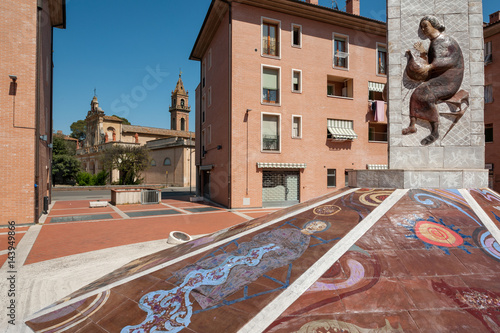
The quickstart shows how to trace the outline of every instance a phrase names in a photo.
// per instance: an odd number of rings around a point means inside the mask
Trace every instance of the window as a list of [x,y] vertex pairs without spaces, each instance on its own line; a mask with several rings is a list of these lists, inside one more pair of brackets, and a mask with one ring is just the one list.
[[490,83],[490,85],[485,85],[484,90],[484,97],[485,103],[493,103],[493,87]]
[[207,145],[211,143],[211,126],[210,124],[207,128]]
[[301,71],[299,70],[292,70],[292,92],[301,93],[302,84]]
[[301,116],[292,116],[292,138],[301,138],[302,135]]
[[204,158],[206,153],[206,133],[204,129],[202,130],[201,139],[201,157]]
[[387,52],[386,45],[377,43],[377,74],[382,75],[387,75]]
[[212,102],[212,94],[211,87],[209,87],[208,92],[208,106],[211,106]]
[[280,104],[279,87],[279,79],[280,73],[279,68],[263,67],[262,70],[262,102],[265,103]]
[[186,129],[186,122],[184,118],[181,118],[180,123],[180,129],[181,131],[185,131]]
[[327,186],[330,187],[336,187],[336,169],[327,169]]
[[171,164],[171,162],[170,157],[169,159],[168,157],[164,159],[163,165],[166,166],[170,166]]
[[280,115],[272,114],[262,114],[262,151],[280,152]]
[[205,87],[206,77],[206,66],[205,61],[204,59],[202,66],[202,87]]
[[278,57],[280,56],[279,48],[280,29],[280,25],[279,21],[271,21],[273,22],[266,21],[262,21],[262,55]]
[[176,122],[176,118],[174,117],[172,117],[172,125],[171,123],[172,130],[177,130]]
[[210,69],[212,66],[212,49],[209,49],[208,56],[208,68]]
[[368,82],[369,96],[369,101],[383,101],[383,92],[385,85],[386,84],[374,82]]
[[486,65],[492,62],[492,43],[491,41],[484,43],[484,61],[485,65]]
[[387,142],[387,124],[371,123],[369,125],[369,141],[372,142]]
[[301,48],[302,32],[302,26],[300,25],[292,24],[292,46]]
[[348,187],[349,185],[349,171],[353,171],[353,169],[346,169],[345,172],[345,187]]
[[333,41],[334,39],[334,55],[333,68],[343,68],[348,69],[348,55],[349,57],[348,49],[348,36],[334,34]]
[[184,108],[185,104],[185,103],[184,99],[181,99],[181,107]]
[[156,162],[153,158],[150,163],[151,166],[156,166]]
[[342,97],[353,98],[353,80],[349,78],[340,77],[328,75],[327,78],[327,95],[334,97]]
[[202,123],[204,123],[206,119],[206,99],[204,94],[202,97]]
[[493,142],[493,124],[485,124],[485,142],[490,143],[488,142]]

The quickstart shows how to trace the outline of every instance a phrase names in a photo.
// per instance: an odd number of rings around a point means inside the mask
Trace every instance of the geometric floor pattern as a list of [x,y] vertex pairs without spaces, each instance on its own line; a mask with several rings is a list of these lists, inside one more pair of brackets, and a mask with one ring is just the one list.
[[36,332],[302,332],[500,332],[500,248],[498,240],[500,221],[500,196],[489,189],[455,190],[415,189],[407,190],[364,189],[343,190],[214,233],[202,238],[135,260],[33,315],[26,323]]

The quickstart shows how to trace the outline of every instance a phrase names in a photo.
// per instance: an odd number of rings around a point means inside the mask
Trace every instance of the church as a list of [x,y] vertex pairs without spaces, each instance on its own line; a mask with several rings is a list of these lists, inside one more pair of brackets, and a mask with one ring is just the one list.
[[[189,131],[189,94],[185,89],[180,75],[174,91],[171,95],[171,105],[169,109],[171,116],[171,129],[167,129],[123,124],[123,120],[115,116],[107,116],[100,106],[98,100],[95,95],[90,103],[91,107],[86,116],[86,138],[77,145],[76,157],[81,163],[83,170],[92,174],[96,174],[103,170],[101,158],[105,150],[115,145],[130,146],[145,146],[149,151],[150,158],[149,167],[141,175],[144,184],[163,184],[167,186],[176,186],[180,187],[195,186],[195,165],[193,157],[195,149],[195,133]],[[110,177],[111,182],[117,181],[119,177],[118,170],[112,170]]]

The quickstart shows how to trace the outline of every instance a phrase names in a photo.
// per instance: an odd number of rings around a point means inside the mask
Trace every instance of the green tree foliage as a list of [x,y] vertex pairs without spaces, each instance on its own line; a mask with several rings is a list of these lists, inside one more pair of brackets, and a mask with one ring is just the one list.
[[109,175],[109,173],[103,170],[97,174],[93,175],[89,173],[81,171],[80,173],[79,171],[76,177],[76,180],[79,186],[97,186],[106,185],[107,180]]
[[63,135],[54,134],[53,139],[52,162],[52,178],[54,184],[74,184],[76,175],[80,169],[80,162],[76,159],[75,154],[76,144],[73,142],[69,142],[65,140]]
[[102,159],[103,164],[105,169],[109,170],[116,169],[119,171],[119,185],[129,185],[138,184],[142,181],[141,174],[149,165],[149,152],[145,147],[127,146],[116,145],[105,151],[104,152]]
[[86,137],[86,121],[84,120],[79,120],[75,122],[73,122],[70,126],[70,128],[71,132],[70,137],[75,138],[81,141],[85,139]]
[[122,120],[124,125],[131,125],[131,123],[126,118],[115,115],[111,115],[118,118]]

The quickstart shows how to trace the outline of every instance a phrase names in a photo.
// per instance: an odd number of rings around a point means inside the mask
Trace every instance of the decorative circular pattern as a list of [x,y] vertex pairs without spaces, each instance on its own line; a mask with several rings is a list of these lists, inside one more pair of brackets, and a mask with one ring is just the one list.
[[392,191],[377,191],[375,192],[369,192],[364,194],[360,196],[360,202],[366,205],[375,207],[385,200],[388,196],[392,194]]
[[418,221],[415,226],[415,233],[418,238],[427,243],[438,246],[447,247],[457,247],[463,244],[464,242],[463,238],[459,234],[452,230],[442,225],[435,223],[427,221]]
[[342,210],[339,206],[333,205],[322,205],[324,206],[319,206],[313,209],[313,213],[316,215],[325,216],[330,216],[334,215],[340,211]]
[[475,230],[472,237],[477,246],[481,248],[481,250],[489,256],[498,261],[500,261],[500,245],[486,228],[480,227]]

